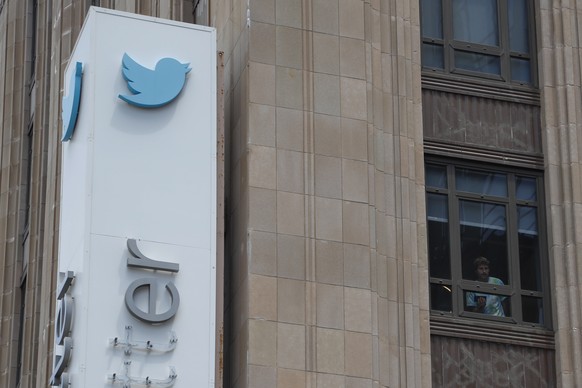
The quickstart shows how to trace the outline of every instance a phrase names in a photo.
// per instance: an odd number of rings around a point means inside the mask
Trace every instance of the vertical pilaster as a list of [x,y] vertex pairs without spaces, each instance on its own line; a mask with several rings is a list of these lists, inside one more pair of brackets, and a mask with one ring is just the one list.
[[542,96],[542,117],[546,178],[546,206],[549,224],[550,263],[552,270],[551,294],[554,306],[554,324],[556,332],[556,354],[558,386],[582,386],[582,338],[579,333],[582,322],[581,300],[582,294],[582,139],[582,116],[581,75],[582,33],[578,27],[582,22],[582,10],[579,3],[570,1],[542,1],[540,5],[540,30],[538,36],[541,41],[539,54]]
[[[243,52],[232,49],[231,119],[230,124],[230,204],[233,229],[229,242],[232,262],[231,303],[232,324],[231,341],[230,386],[351,386],[355,384],[412,387],[430,387],[430,356],[424,179],[421,115],[419,14],[417,1],[393,2],[333,0],[257,0],[241,4],[248,36],[248,63]],[[231,5],[233,41],[241,40],[247,33],[234,22],[236,5]],[[235,81],[240,73],[248,72],[248,92],[238,94]],[[225,35],[224,46],[234,48]],[[246,112],[248,120],[239,121]],[[217,2],[219,9],[227,3]]]

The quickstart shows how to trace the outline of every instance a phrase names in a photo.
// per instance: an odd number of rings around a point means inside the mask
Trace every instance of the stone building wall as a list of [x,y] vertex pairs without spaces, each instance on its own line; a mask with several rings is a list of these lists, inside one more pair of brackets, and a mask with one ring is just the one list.
[[554,328],[556,332],[556,342],[557,386],[582,386],[582,339],[580,335],[582,320],[582,235],[581,227],[582,215],[582,136],[582,95],[582,69],[581,65],[582,33],[579,28],[582,21],[582,9],[580,4],[575,2],[541,1],[539,31],[540,85],[542,92],[542,120],[546,181],[546,211],[548,220],[549,254],[552,276],[552,299],[554,303]]
[[227,208],[227,272],[231,277],[226,322],[230,322],[226,386],[241,387],[305,386],[353,387],[390,386],[425,387],[430,385],[427,272],[421,112],[418,2],[256,0],[247,2],[216,2],[230,5],[229,25],[221,35],[225,46],[233,49],[225,69],[232,78],[227,81],[227,127],[230,131],[229,196]]

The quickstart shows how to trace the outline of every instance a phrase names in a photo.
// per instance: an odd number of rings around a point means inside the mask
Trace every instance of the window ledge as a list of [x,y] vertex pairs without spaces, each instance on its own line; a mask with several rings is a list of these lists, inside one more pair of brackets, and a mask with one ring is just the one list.
[[544,169],[544,158],[542,154],[522,153],[515,151],[511,151],[503,149],[496,149],[483,147],[473,146],[463,143],[445,142],[437,140],[424,138],[424,151],[428,154],[449,157],[463,157],[468,159],[490,163],[496,163],[513,166],[529,168],[534,168],[540,170]]
[[422,70],[422,88],[480,97],[489,98],[513,102],[522,103],[539,106],[540,104],[540,90],[532,86],[509,84],[501,82],[489,81],[475,77],[460,76],[456,76],[452,74],[444,74],[436,71]]
[[430,328],[431,334],[450,337],[463,338],[531,347],[539,348],[554,349],[555,345],[554,332],[550,330],[539,327],[531,327],[484,321],[477,319],[465,319],[442,316],[431,314],[430,321]]

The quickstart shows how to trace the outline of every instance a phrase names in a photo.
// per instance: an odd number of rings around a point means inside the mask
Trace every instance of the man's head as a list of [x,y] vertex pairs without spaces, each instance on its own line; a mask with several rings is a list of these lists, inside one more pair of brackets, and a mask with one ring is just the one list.
[[474,260],[474,267],[476,276],[478,281],[487,282],[489,279],[489,265],[490,263],[488,259],[484,257],[479,257]]

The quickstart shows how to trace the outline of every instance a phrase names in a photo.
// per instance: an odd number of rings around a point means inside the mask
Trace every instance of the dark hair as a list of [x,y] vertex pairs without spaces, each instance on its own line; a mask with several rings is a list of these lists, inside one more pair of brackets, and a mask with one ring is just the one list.
[[476,270],[477,270],[480,265],[487,265],[489,268],[490,264],[490,261],[486,258],[482,256],[476,258],[473,263],[475,271]]

